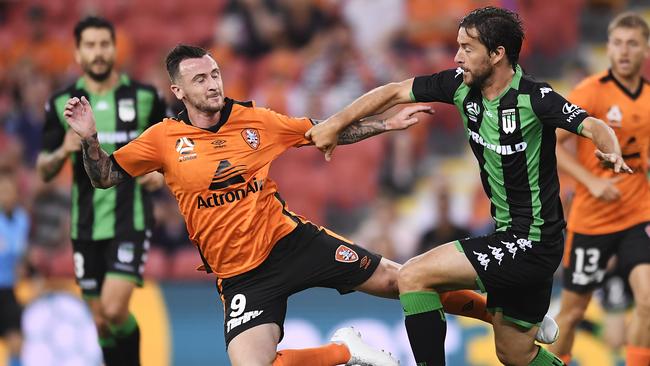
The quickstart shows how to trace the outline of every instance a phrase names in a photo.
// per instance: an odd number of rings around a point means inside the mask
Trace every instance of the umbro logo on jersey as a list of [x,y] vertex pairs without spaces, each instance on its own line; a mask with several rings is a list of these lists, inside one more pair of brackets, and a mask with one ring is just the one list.
[[211,142],[214,148],[220,148],[225,147],[226,143],[226,141],[221,139],[218,139]]
[[478,116],[480,113],[480,108],[478,104],[474,102],[469,102],[466,104],[467,114],[469,119],[473,122],[477,122]]
[[221,160],[216,170],[211,184],[209,188],[211,190],[220,190],[228,187],[234,184],[238,184],[245,183],[245,179],[243,178],[242,174],[246,172],[246,167],[243,165],[238,165],[232,166],[228,160]]
[[249,146],[250,147],[255,150],[259,147],[260,143],[260,139],[259,132],[255,129],[248,128],[243,130],[242,130],[241,134],[244,140]]
[[342,262],[345,263],[351,263],[356,262],[359,258],[357,253],[352,249],[344,245],[338,245],[340,246],[336,249],[335,256],[336,261]]

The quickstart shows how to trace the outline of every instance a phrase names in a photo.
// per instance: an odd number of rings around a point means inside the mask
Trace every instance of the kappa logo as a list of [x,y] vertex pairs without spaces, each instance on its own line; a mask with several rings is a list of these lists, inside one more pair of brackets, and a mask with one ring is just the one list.
[[546,96],[545,95],[552,91],[552,88],[548,87],[542,87],[543,88],[540,88],[541,97],[542,99]]
[[480,108],[478,104],[474,102],[467,102],[466,106],[468,117],[472,122],[477,122],[478,116],[480,113]]
[[520,249],[525,252],[527,247],[532,249],[532,244],[531,240],[520,238],[521,239],[517,239],[517,243]]
[[477,260],[478,260],[481,266],[483,266],[484,270],[487,270],[490,262],[490,260],[487,254],[483,253],[478,253],[480,252],[473,251],[473,253],[477,256]]
[[260,143],[260,137],[259,133],[256,129],[248,128],[243,130],[242,130],[241,134],[244,140],[249,146],[250,147],[255,150],[259,147]]
[[460,67],[457,67],[455,71],[456,73],[454,77],[454,78],[458,78],[457,77],[464,74],[464,70]]
[[495,247],[488,245],[488,248],[491,249],[491,253],[493,257],[497,260],[499,265],[500,265],[504,256],[504,254],[501,247]]
[[517,252],[517,248],[515,243],[511,242],[501,241],[501,243],[505,245],[508,250],[512,255],[513,260],[514,259]]
[[348,247],[344,245],[340,245],[336,250],[335,255],[335,259],[340,262],[347,263],[352,263],[356,262],[359,258],[357,253],[355,251]]

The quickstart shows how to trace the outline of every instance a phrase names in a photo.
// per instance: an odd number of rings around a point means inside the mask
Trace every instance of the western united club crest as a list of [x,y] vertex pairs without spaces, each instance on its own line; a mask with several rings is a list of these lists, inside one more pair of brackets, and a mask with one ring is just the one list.
[[119,244],[117,256],[119,261],[123,263],[131,263],[134,259],[134,251],[135,247],[134,243],[130,242],[123,242]]
[[513,133],[516,129],[516,109],[506,109],[501,112],[502,128],[503,132],[507,134]]
[[243,130],[242,130],[241,134],[244,140],[249,146],[250,147],[255,150],[259,147],[260,143],[260,137],[259,133],[256,129],[248,128]]
[[118,115],[120,120],[124,122],[134,122],[136,114],[135,107],[134,99],[119,99],[118,102]]

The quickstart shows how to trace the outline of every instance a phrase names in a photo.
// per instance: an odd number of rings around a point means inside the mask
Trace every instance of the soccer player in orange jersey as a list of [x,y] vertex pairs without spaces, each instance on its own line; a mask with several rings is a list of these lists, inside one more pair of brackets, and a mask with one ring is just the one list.
[[[613,255],[617,256],[618,264],[631,286],[636,306],[626,334],[626,357],[628,366],[650,366],[650,192],[647,180],[648,149],[650,145],[650,86],[641,76],[643,63],[648,55],[649,27],[640,15],[625,13],[616,17],[610,24],[607,52],[611,65],[610,69],[587,78],[576,87],[568,99],[586,110],[589,114],[605,121],[613,128],[619,141],[625,163],[634,170],[634,174],[614,176],[611,171],[602,167],[594,155],[595,145],[588,139],[577,139],[577,158],[570,154],[562,144],[557,145],[558,166],[579,181],[568,219],[568,230],[563,260],[564,274],[564,287],[558,319],[560,334],[558,342],[551,346],[552,352],[559,354],[568,365],[576,327],[583,318],[593,292],[604,280],[608,261]],[[571,135],[558,129],[558,141],[568,141]]]
[[[233,365],[396,365],[394,358],[367,346],[347,327],[335,334],[330,345],[312,349],[275,351],[282,336],[288,296],[311,287],[329,287],[345,293],[357,290],[378,296],[398,298],[397,277],[399,265],[366,250],[324,228],[318,227],[290,211],[278,192],[275,183],[268,178],[270,163],[287,148],[311,144],[303,135],[317,122],[307,118],[290,118],[267,109],[255,107],[251,102],[237,102],[224,96],[219,67],[211,55],[201,48],[179,45],[167,56],[167,67],[172,83],[171,89],[187,109],[176,119],[165,119],[110,156],[100,148],[90,107],[85,99],[71,98],[67,104],[65,115],[72,129],[81,136],[85,167],[93,184],[98,187],[111,187],[130,177],[160,170],[177,200],[190,234],[207,271],[215,273],[225,312],[224,330],[228,354]],[[428,107],[414,105],[385,120],[366,119],[353,124],[341,134],[340,143],[352,143],[386,131],[406,128],[417,122],[416,113],[429,111]],[[472,316],[491,322],[484,298],[471,291],[447,292],[441,299],[447,312]]]

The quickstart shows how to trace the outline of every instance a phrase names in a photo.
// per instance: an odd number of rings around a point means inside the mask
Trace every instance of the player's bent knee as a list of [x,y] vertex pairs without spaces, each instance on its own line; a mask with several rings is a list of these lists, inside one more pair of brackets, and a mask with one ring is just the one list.
[[571,327],[575,327],[583,320],[586,309],[580,306],[571,307],[563,310],[559,316]]
[[531,354],[505,346],[506,347],[497,347],[496,351],[497,357],[502,364],[506,365],[519,366],[519,365],[523,366],[528,365],[529,361],[532,359]]
[[415,291],[419,291],[425,289],[426,287],[423,280],[422,275],[415,265],[414,266],[410,259],[404,266],[402,266],[399,270],[397,278],[398,285],[400,293]]
[[107,302],[102,304],[102,311],[103,317],[108,323],[112,324],[121,323],[127,319],[128,315],[128,308],[122,304],[115,302]]
[[644,290],[638,291],[635,295],[635,304],[636,312],[644,317],[650,317],[650,291]]

